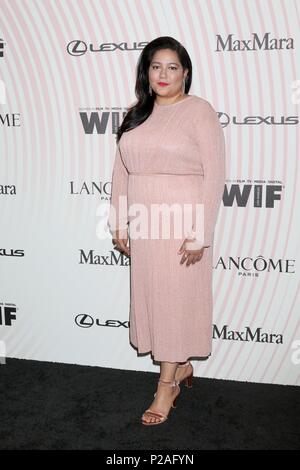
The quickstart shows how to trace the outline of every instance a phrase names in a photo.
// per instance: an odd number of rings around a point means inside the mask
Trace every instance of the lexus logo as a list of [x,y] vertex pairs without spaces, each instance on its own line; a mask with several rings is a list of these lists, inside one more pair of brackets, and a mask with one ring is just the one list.
[[72,40],[67,46],[67,52],[71,55],[76,56],[80,56],[86,53],[88,48],[87,49],[87,45],[84,41],[78,40]]
[[218,117],[220,121],[220,123],[222,127],[227,127],[225,126],[229,125],[230,119],[228,114],[224,112],[218,112]]
[[221,126],[224,127],[228,126],[231,123],[235,125],[242,125],[246,126],[259,125],[263,123],[267,125],[295,125],[299,124],[299,119],[298,115],[290,116],[278,116],[270,115],[265,117],[256,115],[245,116],[241,118],[237,118],[237,116],[230,117],[227,113],[223,112],[217,112],[218,116]]
[[75,317],[75,321],[76,325],[82,328],[89,328],[93,326],[104,327],[114,328],[118,328],[123,327],[127,329],[129,328],[129,320],[122,320],[124,321],[113,319],[107,319],[102,322],[99,318],[93,319],[90,315],[84,314],[79,314]]
[[102,43],[95,46],[90,42],[89,47],[84,41],[80,40],[74,40],[69,42],[67,46],[67,51],[70,55],[75,56],[79,56],[84,54],[88,51],[92,53],[103,52],[113,52],[117,50],[124,51],[134,51],[143,49],[147,44],[147,42],[138,42],[134,41],[133,43],[124,42],[124,41],[118,44],[114,43]]
[[89,315],[85,314],[80,314],[75,317],[75,322],[77,325],[78,326],[84,328],[90,328],[92,325],[93,327],[94,322],[93,318]]

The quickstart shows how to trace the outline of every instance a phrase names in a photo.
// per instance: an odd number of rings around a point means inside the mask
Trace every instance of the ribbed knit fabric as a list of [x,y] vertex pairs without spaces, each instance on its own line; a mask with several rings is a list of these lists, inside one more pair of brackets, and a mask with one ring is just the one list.
[[[155,361],[183,362],[190,358],[209,356],[212,349],[212,318],[213,310],[212,287],[212,263],[214,232],[225,183],[225,147],[224,134],[216,112],[209,102],[195,95],[188,95],[185,99],[169,105],[154,104],[153,112],[145,122],[131,131],[123,133],[116,151],[112,180],[112,192],[111,205],[116,211],[118,219],[114,220],[114,211],[110,212],[108,224],[114,238],[116,229],[121,230],[121,234],[129,233],[131,257],[130,270],[130,341],[139,353],[151,352]],[[191,224],[179,239],[175,237],[175,215],[170,217],[170,234],[166,237],[161,226],[151,214],[152,204],[168,204],[170,208],[175,203],[184,213],[184,204],[189,204],[192,208]],[[186,237],[193,240],[188,244],[188,249],[198,249],[205,245],[204,253],[201,260],[189,266],[180,263],[181,257],[177,252]],[[133,214],[130,208],[137,202],[147,209],[148,238],[138,238],[132,233],[138,226],[137,222],[138,212]],[[204,209],[204,221],[196,226],[196,205],[201,203]],[[151,227],[158,228],[159,238],[151,238]],[[123,208],[118,202],[123,199]]]

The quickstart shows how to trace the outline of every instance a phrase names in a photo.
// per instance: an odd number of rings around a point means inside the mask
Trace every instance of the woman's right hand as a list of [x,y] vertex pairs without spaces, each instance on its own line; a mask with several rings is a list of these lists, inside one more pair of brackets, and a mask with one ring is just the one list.
[[112,239],[112,241],[115,246],[114,248],[115,248],[122,253],[124,253],[128,256],[130,256],[130,247],[127,246],[128,240],[128,235],[124,239],[124,235],[121,239],[120,236],[119,232],[117,229],[115,238]]

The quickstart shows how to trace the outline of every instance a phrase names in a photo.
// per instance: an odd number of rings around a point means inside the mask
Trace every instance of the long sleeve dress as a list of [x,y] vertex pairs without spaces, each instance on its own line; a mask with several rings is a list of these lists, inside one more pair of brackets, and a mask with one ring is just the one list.
[[[225,183],[225,145],[224,134],[216,112],[210,103],[197,95],[190,95],[176,103],[164,105],[154,102],[154,108],[147,120],[133,130],[123,133],[117,147],[112,177],[111,208],[107,224],[114,239],[117,229],[123,237],[128,232],[130,248],[130,295],[129,334],[131,343],[139,353],[151,353],[155,361],[182,362],[190,358],[207,357],[212,351],[213,300],[212,296],[213,248],[214,232]],[[184,211],[184,206],[192,207],[190,225],[184,227],[180,239],[175,230],[175,215],[169,219],[170,231],[168,236],[163,235],[163,230],[151,214],[151,206],[166,204],[170,207],[175,204]],[[188,266],[179,263],[183,254],[177,254],[185,238],[189,239],[187,248],[191,250],[205,248],[201,260]],[[136,234],[138,212],[130,210],[138,204],[147,209],[148,237],[131,236],[131,232]],[[199,226],[196,209],[197,204],[203,209]],[[157,227],[156,238],[151,236],[150,225]]]

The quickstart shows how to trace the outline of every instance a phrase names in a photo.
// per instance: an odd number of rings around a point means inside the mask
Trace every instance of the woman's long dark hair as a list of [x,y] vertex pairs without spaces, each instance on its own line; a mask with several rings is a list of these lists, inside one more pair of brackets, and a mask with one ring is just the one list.
[[163,49],[171,49],[177,53],[181,64],[184,70],[188,68],[188,73],[186,77],[184,94],[189,92],[192,80],[192,64],[189,56],[185,48],[178,41],[171,37],[167,36],[162,36],[151,41],[143,50],[139,58],[137,66],[137,75],[135,87],[135,92],[138,102],[129,108],[119,128],[118,127],[116,142],[118,143],[124,131],[125,132],[131,130],[143,123],[151,114],[154,106],[155,93],[149,94],[149,79],[148,75],[149,71],[149,66],[156,51]]

